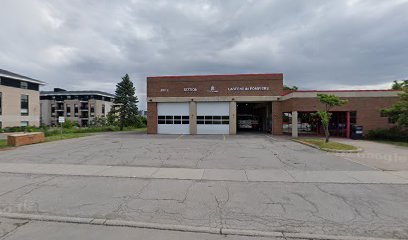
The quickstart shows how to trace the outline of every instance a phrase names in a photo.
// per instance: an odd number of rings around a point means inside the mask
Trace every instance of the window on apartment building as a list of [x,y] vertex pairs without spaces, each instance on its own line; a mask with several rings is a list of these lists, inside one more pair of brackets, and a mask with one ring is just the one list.
[[0,129],[2,129],[2,121],[0,121]]
[[55,104],[51,104],[51,116],[55,116],[55,110],[56,112]]
[[102,104],[102,114],[105,115],[105,104]]
[[94,105],[90,105],[90,116],[93,117],[95,116],[95,106]]
[[0,115],[2,115],[2,94],[0,91]]
[[69,117],[71,116],[71,106],[72,105],[68,104],[66,106],[66,116]]
[[21,95],[21,109],[20,111],[22,116],[28,116],[29,114],[29,96],[27,95]]
[[28,89],[28,83],[26,82],[21,81],[20,83],[20,87],[23,89]]
[[77,117],[79,116],[79,108],[78,104],[74,104],[74,116]]
[[25,127],[29,126],[29,122],[27,121],[21,121],[20,124],[21,127]]

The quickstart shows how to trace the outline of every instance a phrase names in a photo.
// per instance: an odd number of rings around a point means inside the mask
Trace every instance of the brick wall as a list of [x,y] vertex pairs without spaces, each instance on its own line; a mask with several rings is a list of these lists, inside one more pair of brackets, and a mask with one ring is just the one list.
[[[220,75],[198,76],[147,77],[147,97],[206,97],[229,96],[279,96],[283,94],[283,74],[243,74],[239,75]],[[268,87],[268,90],[254,91],[233,91],[227,89],[235,87]],[[184,88],[196,88],[198,91],[184,91]],[[212,92],[211,89],[212,85],[214,88]]]
[[[361,125],[364,126],[364,131],[365,133],[370,130],[380,128],[389,128],[395,125],[388,123],[388,117],[380,117],[380,110],[391,106],[396,103],[400,99],[397,97],[354,97],[350,98],[346,98],[349,100],[348,104],[338,107],[334,107],[331,111],[357,111],[357,125]],[[294,99],[289,99],[285,101],[281,102],[282,106],[282,112],[303,111],[316,111],[317,108],[323,110],[324,108],[323,104],[320,103],[318,98],[296,98]]]
[[157,132],[157,103],[155,102],[148,102],[147,105],[147,114],[148,112],[147,121],[147,133],[150,134],[156,134]]

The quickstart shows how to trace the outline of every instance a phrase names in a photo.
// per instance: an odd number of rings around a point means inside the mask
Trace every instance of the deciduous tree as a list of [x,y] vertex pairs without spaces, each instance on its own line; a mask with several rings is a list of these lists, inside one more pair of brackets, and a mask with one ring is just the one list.
[[329,126],[330,120],[333,114],[329,112],[332,108],[336,106],[340,106],[345,104],[348,103],[348,100],[344,100],[335,95],[322,94],[318,94],[319,99],[321,103],[323,103],[325,107],[324,110],[319,110],[314,114],[320,118],[324,129],[325,135],[325,141],[328,142],[330,137]]

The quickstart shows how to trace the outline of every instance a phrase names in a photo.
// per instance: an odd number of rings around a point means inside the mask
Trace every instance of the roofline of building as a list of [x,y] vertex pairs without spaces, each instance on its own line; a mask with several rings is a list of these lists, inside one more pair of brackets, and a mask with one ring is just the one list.
[[401,90],[387,89],[368,89],[366,90],[297,90],[289,91],[283,94],[282,96],[284,96],[293,93],[309,93],[307,92],[316,93],[334,92],[332,93],[341,92],[401,92]]
[[56,96],[73,95],[97,95],[109,97],[115,97],[115,95],[113,94],[108,93],[100,91],[94,91],[88,90],[90,91],[63,91],[59,92],[49,91],[42,91],[40,92],[40,96]]
[[0,73],[0,77],[5,77],[13,79],[18,80],[34,83],[41,85],[46,85],[46,83],[42,81],[30,78],[22,77],[13,76],[6,74]]
[[154,76],[148,76],[147,79],[154,78],[178,78],[176,79],[185,78],[193,78],[212,77],[224,77],[243,76],[255,76],[274,77],[283,77],[283,73],[259,73],[257,74],[221,74],[203,75],[172,75]]

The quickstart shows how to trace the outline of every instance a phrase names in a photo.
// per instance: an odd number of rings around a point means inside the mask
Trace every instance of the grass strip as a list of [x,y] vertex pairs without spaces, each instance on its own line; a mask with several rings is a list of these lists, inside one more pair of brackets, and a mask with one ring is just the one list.
[[347,151],[351,151],[358,150],[358,148],[354,146],[346,144],[330,141],[327,144],[324,139],[313,138],[309,139],[297,138],[299,139],[294,139],[297,141],[306,143],[311,144],[323,150],[327,150],[325,149],[332,150],[336,150],[340,151],[344,150]]

